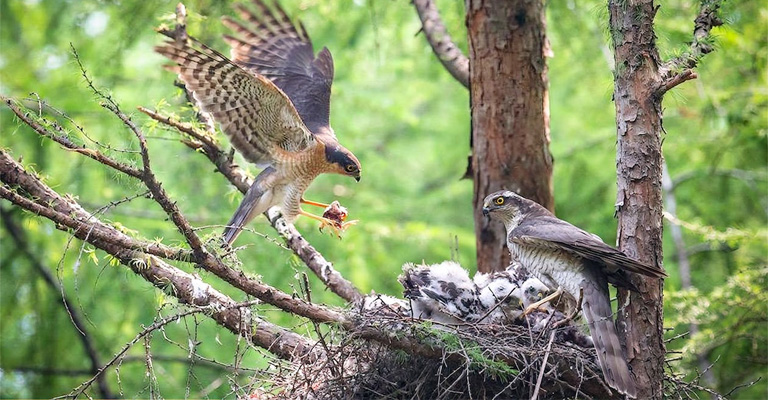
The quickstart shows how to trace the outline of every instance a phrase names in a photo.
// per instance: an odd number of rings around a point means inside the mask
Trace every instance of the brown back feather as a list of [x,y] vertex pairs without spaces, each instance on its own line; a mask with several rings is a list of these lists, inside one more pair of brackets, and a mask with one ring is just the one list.
[[248,70],[252,70],[272,80],[292,101],[303,121],[312,133],[318,133],[322,127],[329,127],[330,96],[334,70],[332,57],[327,48],[323,48],[315,58],[312,43],[302,24],[295,25],[280,6],[276,4],[271,7],[259,0],[253,0],[254,11],[240,4],[236,8],[242,23],[227,17],[223,17],[223,23],[234,31],[235,36],[225,35],[224,39],[231,46],[233,62]]
[[[539,213],[539,215],[529,215],[524,218],[520,225],[511,231],[509,240],[539,240],[548,242],[588,260],[603,267],[605,274],[611,274],[623,270],[656,278],[662,278],[667,275],[663,270],[655,266],[647,265],[629,257],[620,251],[606,244],[596,236],[553,216]],[[616,279],[616,283],[628,282],[627,278]]]

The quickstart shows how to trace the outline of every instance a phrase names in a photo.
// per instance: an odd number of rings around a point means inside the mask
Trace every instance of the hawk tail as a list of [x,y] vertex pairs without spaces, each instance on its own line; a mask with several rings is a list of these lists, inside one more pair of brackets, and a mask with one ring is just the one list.
[[264,213],[271,205],[271,199],[263,198],[267,192],[267,180],[272,176],[275,171],[273,167],[268,167],[258,175],[244,197],[235,213],[227,225],[223,233],[223,238],[225,243],[230,247],[242,231],[245,225],[255,218],[259,214]]
[[613,320],[607,286],[601,290],[594,281],[583,281],[582,286],[584,290],[582,308],[590,330],[596,351],[598,360],[606,382],[620,393],[633,398],[637,397],[637,389],[633,378],[626,362]]

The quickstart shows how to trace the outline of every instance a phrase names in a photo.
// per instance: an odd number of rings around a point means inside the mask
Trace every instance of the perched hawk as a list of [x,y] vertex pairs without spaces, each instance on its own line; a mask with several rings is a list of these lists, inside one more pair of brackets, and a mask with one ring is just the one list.
[[303,193],[316,176],[322,173],[336,173],[360,179],[361,168],[358,159],[339,143],[329,123],[330,94],[334,71],[332,56],[326,47],[315,56],[312,44],[303,26],[295,26],[277,4],[271,8],[257,0],[253,2],[256,13],[241,5],[236,7],[244,23],[226,17],[223,22],[238,35],[224,38],[232,47],[232,60],[192,38],[185,42],[168,41],[154,50],[178,64],[175,70],[203,109],[217,121],[234,146],[247,160],[265,168],[254,181],[224,232],[224,240],[230,245],[249,221],[273,206],[280,206],[284,217],[291,223],[299,214],[311,217],[338,229],[344,229],[345,224],[305,212],[300,207],[301,203],[322,207],[329,205],[303,200]]
[[500,191],[487,196],[484,201],[483,213],[504,223],[507,231],[507,245],[513,258],[522,264],[526,269],[552,289],[561,288],[571,302],[577,302],[583,289],[582,308],[591,332],[600,365],[607,383],[621,393],[635,398],[637,392],[634,380],[629,371],[614,324],[609,296],[608,283],[633,290],[637,290],[627,278],[626,272],[637,273],[656,278],[666,277],[665,272],[656,266],[649,266],[632,259],[613,247],[607,245],[598,237],[557,218],[543,207],[510,191]]

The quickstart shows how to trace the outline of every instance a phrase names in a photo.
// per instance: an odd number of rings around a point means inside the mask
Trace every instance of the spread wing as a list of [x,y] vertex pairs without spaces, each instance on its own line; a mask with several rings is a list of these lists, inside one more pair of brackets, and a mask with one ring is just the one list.
[[314,133],[321,133],[324,127],[329,127],[330,94],[334,71],[333,61],[330,51],[324,47],[315,58],[312,42],[302,24],[294,25],[281,7],[275,4],[272,10],[259,0],[254,0],[253,5],[257,12],[253,12],[243,4],[235,7],[243,23],[227,17],[222,18],[224,25],[233,30],[235,36],[225,35],[224,39],[231,47],[232,60],[240,66],[269,78],[289,97],[307,127]]
[[263,166],[271,164],[285,156],[287,152],[296,152],[301,151],[315,144],[315,139],[302,122],[296,110],[286,95],[267,78],[247,71],[236,65],[224,56],[194,39],[190,38],[187,42],[181,43],[169,41],[154,49],[179,65],[171,69],[178,73],[188,89],[192,91],[203,110],[211,114],[229,137],[233,145],[249,161]]
[[554,247],[572,253],[601,265],[607,266],[610,272],[622,270],[657,278],[665,277],[667,273],[655,266],[650,266],[630,258],[620,251],[606,244],[596,236],[557,218],[550,216],[539,216],[532,220],[525,220],[516,228],[509,233],[508,240],[516,243],[544,247]]

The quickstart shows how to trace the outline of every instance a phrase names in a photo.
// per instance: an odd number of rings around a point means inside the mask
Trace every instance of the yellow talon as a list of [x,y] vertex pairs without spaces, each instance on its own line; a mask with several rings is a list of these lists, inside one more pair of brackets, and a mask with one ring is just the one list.
[[[341,233],[345,231],[349,226],[354,225],[359,221],[357,220],[349,221],[345,222],[348,214],[346,209],[337,201],[333,201],[330,205],[327,205],[322,216],[316,215],[300,210],[300,214],[316,220],[320,221],[319,230],[322,232],[325,227],[330,227],[334,232],[337,237],[341,238]],[[323,203],[310,202],[302,199],[302,203],[318,206],[323,206]]]

